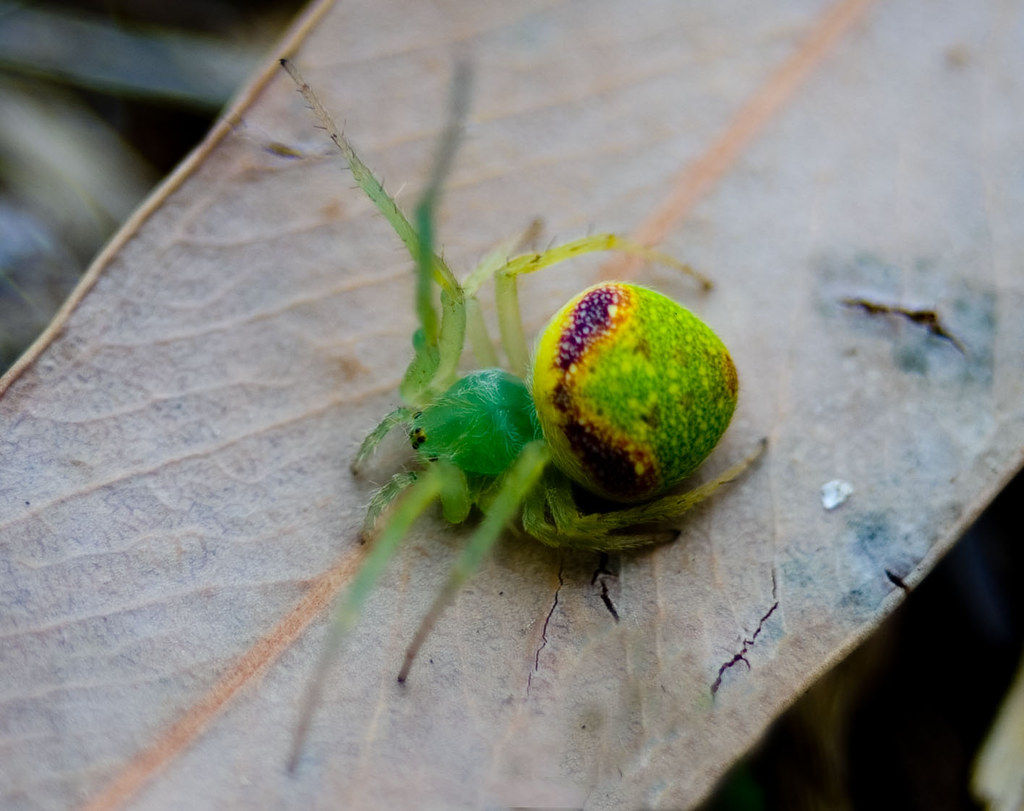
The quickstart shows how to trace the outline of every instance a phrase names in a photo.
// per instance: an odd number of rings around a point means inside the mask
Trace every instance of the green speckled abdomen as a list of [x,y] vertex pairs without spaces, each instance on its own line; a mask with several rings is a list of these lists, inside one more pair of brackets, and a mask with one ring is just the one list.
[[731,357],[721,340],[701,320],[672,300],[652,290],[625,283],[601,283],[582,292],[555,315],[539,339],[533,370],[532,392],[543,431],[558,467],[586,488],[612,500],[628,502],[646,500],[678,484],[708,456],[729,424],[737,399],[737,376]]

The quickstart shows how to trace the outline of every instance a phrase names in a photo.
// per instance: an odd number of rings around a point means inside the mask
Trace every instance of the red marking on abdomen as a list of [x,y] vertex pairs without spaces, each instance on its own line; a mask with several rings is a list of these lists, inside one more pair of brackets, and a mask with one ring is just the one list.
[[610,308],[621,306],[626,302],[623,289],[617,285],[604,285],[590,291],[580,299],[569,316],[569,322],[562,332],[559,342],[556,365],[564,371],[577,363],[592,343],[611,329],[614,325],[614,318]]

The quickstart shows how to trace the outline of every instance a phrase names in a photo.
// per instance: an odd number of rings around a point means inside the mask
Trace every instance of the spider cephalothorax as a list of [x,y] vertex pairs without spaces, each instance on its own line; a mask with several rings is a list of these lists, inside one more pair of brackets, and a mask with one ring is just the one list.
[[[477,512],[480,518],[450,577],[410,643],[398,680],[404,681],[418,649],[437,617],[507,526],[550,546],[609,551],[641,546],[665,538],[650,527],[671,522],[739,474],[755,459],[757,452],[699,488],[679,493],[676,486],[706,458],[725,431],[737,402],[737,374],[727,349],[710,328],[685,308],[653,290],[622,282],[599,284],[580,293],[557,312],[539,337],[532,359],[520,319],[517,278],[588,252],[615,250],[674,266],[696,277],[707,290],[711,282],[668,256],[610,233],[585,237],[539,252],[507,258],[514,245],[497,249],[460,283],[432,246],[432,214],[460,124],[459,102],[442,139],[437,166],[417,212],[415,229],[348,143],[292,65],[281,60],[347,160],[356,180],[396,230],[418,267],[414,353],[399,391],[405,404],[388,414],[364,441],[352,465],[356,473],[391,429],[403,426],[416,455],[417,467],[396,474],[372,497],[362,532],[374,545],[339,605],[319,669],[320,675],[402,537],[421,513],[437,501],[447,522],[461,523]],[[509,369],[501,369],[475,297],[481,285],[493,278],[500,336]],[[458,371],[467,339],[482,369],[460,376]],[[301,740],[317,695],[319,675],[312,682],[298,736]],[[591,494],[581,507],[581,489]]]

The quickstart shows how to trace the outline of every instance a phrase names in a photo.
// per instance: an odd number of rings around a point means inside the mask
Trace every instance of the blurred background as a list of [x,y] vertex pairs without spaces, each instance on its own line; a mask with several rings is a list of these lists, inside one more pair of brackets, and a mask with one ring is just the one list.
[[[302,4],[294,0],[213,0],[34,3],[0,1],[0,372],[8,367],[48,323],[94,255],[148,193],[205,135],[219,112],[264,58]],[[972,765],[1016,671],[1024,636],[1024,557],[1019,518],[1024,496],[1024,477],[1018,476],[954,549],[886,624],[778,720],[758,750],[731,772],[707,807],[717,809],[869,808],[954,809],[980,807],[969,790]],[[1024,751],[1016,761],[1024,771]]]
[[45,326],[97,251],[147,194],[204,136],[218,113],[267,53],[302,5],[298,0],[177,0],[173,3],[148,0],[35,3],[0,0],[0,369],[6,369]]
[[[1005,805],[980,803],[970,790],[976,759],[1017,671],[1024,635],[1024,546],[1020,526],[1021,506],[1024,502],[1024,475],[1018,474],[943,560],[909,596],[893,616],[777,720],[760,747],[731,772],[707,809],[920,809],[1021,808],[1022,797]],[[1019,787],[1024,779],[1024,719],[1018,706],[1016,744],[1010,753],[1007,777]]]

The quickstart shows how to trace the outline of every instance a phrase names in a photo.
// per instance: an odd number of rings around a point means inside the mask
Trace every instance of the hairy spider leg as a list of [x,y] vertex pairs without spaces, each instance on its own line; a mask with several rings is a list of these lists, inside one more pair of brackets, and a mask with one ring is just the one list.
[[[435,379],[453,375],[461,355],[465,330],[465,309],[462,289],[445,261],[433,251],[433,210],[440,192],[441,181],[450,164],[457,140],[468,91],[468,75],[465,69],[458,69],[453,86],[451,114],[440,141],[435,171],[417,210],[417,219],[424,232],[420,235],[384,188],[382,183],[362,161],[312,89],[289,59],[280,59],[281,64],[298,86],[299,91],[345,159],[356,181],[399,236],[418,268],[416,310],[420,326],[414,337],[414,356],[403,379],[400,392],[408,404],[419,405],[426,401]],[[442,310],[439,324],[433,300],[432,280],[440,286]]]
[[374,493],[369,502],[359,534],[360,543],[370,539],[380,517],[402,493],[416,482],[418,474],[412,471],[403,471],[393,475],[389,480]]
[[481,286],[510,261],[510,257],[518,255],[539,238],[542,232],[543,224],[539,218],[535,218],[520,235],[502,241],[494,249],[490,251],[463,281],[462,286],[467,296],[476,296]]
[[500,362],[485,323],[479,301],[474,295],[466,298],[465,304],[467,317],[466,336],[478,367],[483,368],[496,368],[500,366]]
[[534,241],[540,234],[542,222],[535,218],[520,236],[502,242],[484,258],[462,283],[466,299],[467,319],[467,337],[478,366],[482,368],[499,368],[500,363],[483,318],[477,294],[480,287],[484,282],[493,277],[496,271],[507,263],[509,256],[521,250]]
[[[460,65],[454,77],[449,117],[439,143],[431,179],[416,209],[417,230],[410,222],[370,169],[364,164],[309,85],[290,61],[282,58],[281,63],[346,160],[358,184],[377,207],[406,246],[418,269],[416,307],[420,327],[414,336],[414,353],[399,390],[405,402],[419,406],[454,382],[467,331],[467,296],[442,258],[433,251],[433,212],[458,142],[468,94],[468,71]],[[666,254],[610,233],[581,238],[539,253],[524,254],[502,264],[488,260],[468,278],[473,295],[484,277],[495,275],[499,329],[512,370],[524,378],[528,370],[529,352],[522,326],[515,276],[529,273],[588,252],[613,250],[629,253],[675,267],[695,277],[706,290],[712,286],[710,280]],[[483,339],[487,333],[475,305],[471,333],[475,345],[484,356],[493,357]],[[433,299],[432,281],[441,288],[441,316],[439,325]]]
[[561,532],[567,532],[571,530],[573,523],[579,517],[579,511],[572,492],[572,482],[562,471],[556,469],[549,471],[546,478],[544,491],[547,508],[557,530]]
[[458,366],[464,347],[467,314],[464,295],[460,286],[453,294],[442,288],[441,295],[442,314],[437,351],[437,363],[429,377],[424,383],[417,382],[415,387],[407,386],[404,382],[399,392],[407,399],[422,406],[450,386],[458,376]]
[[586,550],[607,551],[627,547],[621,543],[624,537],[630,537],[628,547],[637,547],[656,544],[671,539],[665,532],[636,532],[628,536],[613,536],[600,527],[589,527],[583,532],[575,526],[581,514],[572,496],[570,481],[559,471],[550,469],[543,485],[532,492],[523,505],[521,517],[522,530],[529,536],[553,548],[573,548]]
[[[420,254],[420,240],[416,231],[392,198],[385,190],[382,184],[362,161],[311,88],[290,60],[280,59],[281,64],[298,86],[299,91],[345,158],[356,182],[383,215],[406,246],[411,256],[418,261]],[[453,290],[458,288],[458,282],[442,258],[435,254],[432,258],[432,274],[443,289]]]
[[412,409],[405,407],[400,407],[386,415],[380,423],[366,436],[350,466],[351,472],[356,475],[360,473],[363,466],[378,446],[392,429],[401,425],[410,425],[414,414]]
[[444,389],[454,381],[462,352],[466,325],[463,289],[458,285],[451,287],[441,285],[442,318],[439,335],[431,328],[436,319],[433,307],[434,213],[442,192],[444,180],[449,172],[461,136],[470,90],[470,72],[465,62],[456,65],[451,88],[448,119],[438,141],[431,177],[415,209],[416,233],[419,239],[419,250],[413,252],[418,267],[417,282],[417,310],[428,344],[436,343],[438,347],[438,361],[431,378],[420,391],[409,393],[413,396],[421,395],[428,389]]
[[711,480],[687,492],[666,495],[649,502],[609,513],[599,517],[595,515],[581,516],[576,528],[585,531],[600,524],[610,529],[620,529],[640,524],[655,523],[671,520],[690,510],[708,498],[723,485],[733,481],[751,466],[764,452],[767,446],[767,438],[762,438],[752,452]]
[[614,234],[606,233],[581,238],[556,246],[542,252],[527,253],[513,258],[494,270],[495,294],[500,336],[512,371],[525,379],[528,374],[530,353],[523,329],[517,287],[517,276],[531,273],[583,254],[602,251],[616,251],[639,256],[655,262],[676,268],[698,280],[705,291],[713,286],[712,282],[691,267],[666,254]]
[[444,180],[450,169],[461,134],[469,96],[470,74],[467,64],[459,63],[453,77],[448,119],[438,142],[431,178],[415,210],[416,233],[419,239],[419,251],[412,251],[418,267],[417,282],[417,309],[426,350],[418,352],[399,391],[406,400],[419,404],[427,402],[450,386],[456,378],[466,336],[467,311],[463,289],[460,284],[444,284],[440,279],[441,319],[439,329],[431,329],[436,320],[433,304],[434,260],[434,213],[441,194]]
[[307,685],[287,770],[295,771],[322,688],[323,679],[340,650],[343,640],[361,614],[362,608],[399,544],[415,521],[436,499],[440,499],[445,515],[468,515],[470,499],[464,474],[451,464],[442,461],[431,465],[410,484],[399,488],[392,498],[393,505],[367,556],[341,600],[337,602],[330,619],[325,642],[312,677]]
[[510,469],[503,475],[499,489],[488,507],[480,524],[463,549],[447,582],[430,607],[407,650],[403,664],[397,679],[400,684],[405,682],[419,649],[442,613],[466,581],[470,578],[528,496],[535,488],[550,460],[550,453],[544,441],[537,440],[526,445]]
[[608,512],[585,514],[579,512],[568,486],[561,487],[549,479],[544,488],[535,493],[523,508],[523,529],[549,546],[607,552],[619,551],[649,545],[664,540],[664,534],[649,531],[627,532],[632,528],[661,524],[675,520],[707,499],[722,486],[736,479],[760,457],[767,446],[767,439],[762,439],[752,453],[713,479],[687,492],[670,494],[641,505]]

